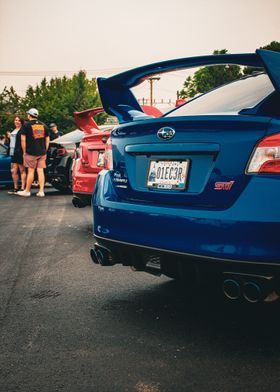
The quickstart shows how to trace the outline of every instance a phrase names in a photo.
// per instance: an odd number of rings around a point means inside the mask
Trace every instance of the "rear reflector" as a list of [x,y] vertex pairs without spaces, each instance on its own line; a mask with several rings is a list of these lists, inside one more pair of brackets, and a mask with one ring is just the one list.
[[247,173],[262,173],[275,174],[280,173],[280,133],[278,133],[267,137],[261,140],[257,145],[254,152],[253,156],[252,156],[248,166]]
[[57,151],[57,156],[61,156],[65,155],[66,151],[66,149],[64,148],[58,148]]

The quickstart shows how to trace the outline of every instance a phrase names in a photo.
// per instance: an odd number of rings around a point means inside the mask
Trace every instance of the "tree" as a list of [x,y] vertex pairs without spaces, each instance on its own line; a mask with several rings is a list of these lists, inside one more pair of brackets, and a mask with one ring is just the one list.
[[7,130],[12,130],[14,125],[13,122],[14,117],[15,113],[16,113],[20,112],[21,108],[21,98],[16,92],[12,86],[9,90],[6,86],[0,95],[0,133],[4,134]]
[[[207,92],[214,88],[226,83],[233,81],[241,77],[241,67],[237,65],[215,65],[213,66],[209,66],[203,67],[194,73],[193,77],[188,77],[184,83],[184,88],[180,91],[179,96],[182,98],[188,98],[193,97],[198,94]],[[226,49],[221,50],[214,50],[213,54],[216,55],[228,53]]]
[[[259,72],[263,68],[247,67],[242,68],[237,65],[216,65],[214,66],[209,66],[203,67],[196,71],[192,77],[189,76],[184,83],[183,88],[179,93],[180,98],[190,98],[200,93],[204,93],[209,91],[214,88],[229,82],[239,79],[241,76],[251,74],[256,71]],[[280,42],[276,41],[272,41],[271,43],[267,45],[259,48],[269,50],[280,52]],[[212,54],[226,54],[228,50],[224,49],[222,50],[215,50]]]
[[[22,115],[25,119],[28,108],[34,107],[39,110],[40,119],[47,124],[54,121],[63,132],[67,132],[76,128],[73,113],[75,111],[81,111],[92,107],[101,106],[101,103],[95,78],[87,79],[85,71],[80,71],[71,78],[65,76],[61,78],[54,78],[49,81],[44,78],[39,85],[34,87],[29,86],[24,97],[20,97],[15,91],[13,87],[9,89],[5,87],[0,96],[0,133],[4,133],[8,130],[13,129],[13,119],[15,114]],[[100,114],[98,118],[99,123],[102,124],[108,116],[105,114]]]
[[[271,43],[263,47],[258,48],[261,49],[270,50],[273,51],[280,52],[280,42],[274,41],[271,42]],[[244,75],[249,75],[253,73],[253,72],[257,72],[260,71],[260,68],[250,67],[245,67],[243,70]]]
[[[101,102],[97,88],[96,78],[88,80],[84,71],[80,71],[70,79],[64,76],[63,78],[52,78],[49,82],[45,79],[38,85],[35,88],[29,87],[23,100],[22,107],[24,111],[31,107],[36,107],[39,111],[41,120],[46,123],[55,122],[62,131],[67,132],[75,128],[73,113],[75,111],[81,111],[92,107],[101,106]],[[106,116],[104,114],[99,121],[101,122],[105,120]]]

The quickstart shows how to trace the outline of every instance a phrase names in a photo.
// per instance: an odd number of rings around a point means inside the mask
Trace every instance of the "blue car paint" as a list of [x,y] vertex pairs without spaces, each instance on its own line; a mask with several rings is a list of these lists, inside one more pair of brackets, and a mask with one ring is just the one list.
[[[145,198],[145,202],[158,203],[180,204],[184,199],[184,205],[195,203],[201,205],[223,208],[233,203],[249,180],[251,176],[243,176],[249,157],[255,146],[256,138],[260,139],[268,132],[273,132],[274,127],[271,128],[269,119],[265,118],[256,119],[249,116],[225,116],[199,116],[201,117],[177,118],[164,118],[135,123],[130,127],[122,126],[110,135],[113,141],[116,134],[117,145],[113,144],[113,152],[116,165],[115,170],[123,177],[132,178],[126,189],[119,187],[118,192],[121,199],[133,200]],[[173,147],[173,158],[183,156],[192,160],[187,192],[172,192],[172,200],[169,191],[151,191],[147,194],[146,181],[146,176],[149,160],[158,158],[166,151],[170,151]],[[172,125],[176,130],[176,137],[169,143],[163,140],[160,144],[154,130],[159,128],[164,123]],[[230,193],[218,193],[213,189],[216,181],[226,181],[229,179],[237,182]],[[239,161],[228,159],[232,154],[232,150],[238,151]],[[138,149],[148,147],[144,150],[150,152],[150,159],[146,159],[146,155]],[[133,155],[124,151],[130,147],[137,151]],[[188,134],[188,139],[186,142],[184,130],[187,126],[190,130]],[[198,130],[201,142],[198,144]],[[130,146],[130,138],[134,145]],[[222,146],[222,154],[218,154]],[[117,137],[118,133],[121,133],[121,137]],[[209,143],[202,143],[206,139]],[[179,155],[174,155],[176,150]],[[137,171],[137,176],[132,175]],[[136,133],[140,129],[142,133]],[[208,187],[204,187],[208,181]],[[211,125],[212,130],[208,131]]]
[[[278,175],[244,176],[247,163],[256,141],[256,134],[258,139],[269,133],[280,130],[280,121],[272,122],[266,118],[227,116],[227,122],[224,118],[212,119],[213,131],[208,137],[210,158],[220,149],[217,143],[211,143],[211,138],[220,140],[224,148],[229,147],[228,151],[221,160],[217,159],[215,163],[215,171],[201,155],[196,155],[196,168],[192,174],[194,180],[191,187],[184,192],[172,192],[172,197],[170,201],[170,191],[151,191],[147,195],[145,181],[131,183],[121,180],[131,177],[135,180],[135,176],[130,176],[129,172],[135,172],[136,168],[132,158],[122,163],[122,156],[125,148],[138,153],[143,146],[142,141],[149,142],[149,130],[156,128],[163,119],[151,120],[128,127],[124,126],[119,128],[114,132],[122,135],[113,151],[116,162],[120,162],[113,173],[103,170],[97,183],[93,201],[94,209],[94,233],[105,238],[178,252],[215,257],[261,262],[265,256],[264,262],[271,263],[280,262],[278,233],[280,229],[279,195],[280,183]],[[215,190],[215,182],[230,179],[236,182],[231,192]],[[146,179],[147,165],[143,162],[138,165],[138,174],[136,178]],[[167,149],[167,143],[148,144],[148,150],[153,151]],[[228,165],[225,160],[236,147],[240,160],[229,159]],[[171,125],[178,129],[177,123],[192,122],[192,118],[182,120],[174,118]],[[235,145],[226,141],[233,139],[229,131],[231,127],[238,134]],[[126,127],[131,134],[134,144],[130,146],[128,137],[124,138]],[[136,126],[141,126],[142,130],[140,137],[133,136]],[[178,138],[178,148],[186,151],[183,141]],[[188,141],[197,140],[196,132],[188,136]],[[264,208],[265,200],[269,200],[269,208]],[[209,122],[210,118],[203,118],[202,123]],[[115,172],[119,173],[115,182]],[[227,133],[223,130],[227,124]],[[122,139],[128,146],[122,145]],[[163,121],[170,123],[170,118]],[[202,132],[201,139],[206,138]],[[195,146],[191,142],[191,150]],[[205,172],[205,178],[200,174]],[[236,164],[240,166],[237,171]],[[239,171],[241,175],[235,175]]]
[[[94,232],[97,238],[110,239],[129,244],[136,244],[156,249],[208,257],[268,264],[280,264],[279,245],[279,232],[280,228],[279,203],[280,181],[274,178],[253,177],[243,193],[232,207],[222,210],[199,209],[169,207],[124,202],[118,199],[114,191],[110,173],[106,171],[102,171],[99,176],[95,191],[94,204]],[[264,208],[264,200],[269,200],[270,208]],[[271,195],[270,186],[276,191]]]
[[[280,174],[246,174],[247,166],[258,142],[268,135],[280,132],[280,116],[258,115],[253,108],[250,114],[219,114],[178,117],[164,117],[152,120],[148,118],[144,121],[137,121],[137,108],[133,102],[132,96],[127,94],[128,89],[142,78],[159,69],[153,65],[133,70],[99,82],[102,100],[108,112],[116,114],[121,122],[130,121],[119,126],[112,133],[112,142],[114,169],[110,171],[103,170],[99,175],[93,196],[94,234],[98,242],[110,250],[126,245],[135,250],[139,248],[157,250],[167,254],[174,253],[194,258],[203,258],[214,261],[224,261],[277,266],[280,262],[280,246],[279,242],[280,218],[279,206]],[[147,189],[146,181],[150,159],[179,159],[183,156],[191,161],[188,183],[185,191],[175,191]],[[237,60],[263,62],[275,88],[279,92],[279,74],[280,54],[260,53],[266,51],[258,51],[258,55],[248,56],[237,56]],[[176,133],[172,141],[160,141],[157,137],[157,131],[165,125],[174,128]],[[176,68],[176,62],[167,64],[163,72],[168,69],[180,69],[180,65]],[[219,189],[215,184],[231,184],[231,189]],[[113,95],[108,93],[113,89]]]
[[9,185],[13,183],[11,175],[11,158],[8,154],[8,149],[6,146],[2,145],[0,147],[0,185]]

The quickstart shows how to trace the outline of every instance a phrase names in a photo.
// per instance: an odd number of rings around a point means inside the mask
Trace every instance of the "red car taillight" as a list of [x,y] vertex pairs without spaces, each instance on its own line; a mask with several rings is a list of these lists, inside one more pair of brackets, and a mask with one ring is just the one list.
[[87,166],[89,162],[88,163],[88,158],[87,149],[85,145],[80,145],[79,148],[79,157],[81,160],[82,165],[83,165]]
[[248,166],[247,173],[267,173],[269,174],[280,173],[280,133],[279,133],[266,137],[259,142],[256,147],[253,155],[250,161]]
[[62,147],[63,148],[58,148],[56,154],[58,156],[62,156],[66,154],[66,149]]
[[112,142],[110,137],[109,137],[106,143],[104,157],[104,168],[108,170],[112,170],[113,168],[113,161],[112,146]]

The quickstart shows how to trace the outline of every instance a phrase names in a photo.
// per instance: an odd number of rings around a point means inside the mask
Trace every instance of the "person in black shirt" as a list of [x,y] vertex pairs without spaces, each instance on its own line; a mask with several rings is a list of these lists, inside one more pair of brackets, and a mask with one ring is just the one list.
[[25,165],[28,169],[27,181],[25,190],[17,192],[17,195],[27,197],[31,196],[31,188],[34,178],[35,168],[37,172],[39,184],[39,191],[35,196],[43,197],[45,196],[44,191],[45,180],[44,169],[46,166],[46,155],[49,145],[50,140],[49,131],[46,125],[42,122],[38,120],[38,110],[34,108],[28,110],[27,114],[28,116],[28,121],[24,125],[21,131],[21,144],[23,152],[24,162]]
[[57,125],[55,123],[51,123],[49,127],[50,127],[50,140],[53,140],[63,135],[63,133],[64,132],[58,131]]

